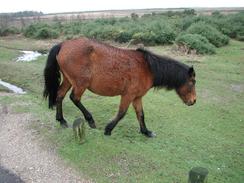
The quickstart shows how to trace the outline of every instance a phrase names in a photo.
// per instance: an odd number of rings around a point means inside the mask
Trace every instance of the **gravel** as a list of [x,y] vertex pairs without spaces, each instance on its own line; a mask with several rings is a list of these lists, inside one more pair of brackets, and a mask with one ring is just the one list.
[[72,168],[68,166],[65,162],[60,159],[55,152],[55,149],[49,146],[45,146],[45,148],[43,148],[39,139],[41,134],[35,132],[35,130],[29,128],[30,124],[33,120],[30,114],[26,113],[12,113],[10,107],[5,105],[0,104],[0,166],[2,169],[0,176],[0,183],[4,182],[4,173],[7,179],[15,178],[16,182],[37,183],[80,183],[93,182],[90,180],[86,180]]

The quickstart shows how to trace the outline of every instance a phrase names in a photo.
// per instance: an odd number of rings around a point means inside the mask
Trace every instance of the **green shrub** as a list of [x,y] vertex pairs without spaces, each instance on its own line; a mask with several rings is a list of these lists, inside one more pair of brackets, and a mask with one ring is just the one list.
[[233,15],[228,16],[226,24],[227,23],[229,27],[229,33],[232,35],[229,37],[236,38],[237,38],[241,36],[241,35],[244,36],[244,11]]
[[114,40],[117,42],[122,43],[129,42],[132,38],[132,32],[124,30],[122,30],[118,32]]
[[146,45],[154,45],[156,44],[155,40],[157,39],[157,35],[152,31],[147,31],[149,32],[143,32],[135,33],[132,37],[134,43],[142,43]]
[[200,21],[204,22],[209,23],[211,22],[210,17],[211,16],[187,16],[183,18],[181,22],[181,26],[180,24],[182,30],[186,30],[188,28],[194,23],[196,23]]
[[204,22],[211,25],[224,34],[232,38],[237,38],[238,40],[237,36],[241,34],[241,33],[244,28],[244,14],[243,12],[235,13],[237,14],[225,15],[221,14],[218,12],[214,12],[213,11],[212,16],[188,16],[182,19],[180,26],[181,30],[185,30],[189,27],[194,23],[200,22]]
[[180,34],[176,39],[176,44],[181,45],[186,45],[189,49],[193,49],[196,50],[197,53],[202,54],[211,54],[215,53],[215,46],[210,43],[206,38],[198,34]]
[[118,18],[107,18],[109,19],[102,18],[94,20],[87,20],[67,22],[56,22],[51,24],[37,23],[28,26],[23,32],[26,37],[39,38],[37,39],[50,38],[54,38],[60,35],[63,35],[68,38],[80,36],[84,36],[101,40],[111,40],[122,43],[128,42],[133,38],[136,42],[140,42],[146,45],[170,44],[174,42],[176,37],[182,32],[186,31],[187,33],[200,34],[207,38],[210,42],[218,47],[228,44],[229,38],[223,35],[242,40],[243,35],[242,30],[244,30],[244,13],[239,13],[231,15],[218,14],[218,12],[213,13],[211,16],[194,16],[195,12],[189,9],[183,12],[177,12],[155,13],[138,17],[133,14],[134,19],[130,17]]
[[74,38],[74,36],[72,35],[66,35],[65,38],[66,40],[70,40]]
[[37,28],[36,24],[32,24],[28,26],[24,31],[24,36],[29,37],[34,37],[35,34],[38,28]]
[[19,34],[20,32],[20,30],[15,27],[10,27],[6,28],[1,28],[0,31],[0,36],[6,36],[14,34]]
[[45,27],[41,28],[36,32],[36,33],[34,37],[34,38],[41,39],[57,38],[59,34],[58,33],[58,32],[49,28]]
[[151,24],[150,25],[149,30],[152,30],[155,34],[156,36],[154,42],[157,44],[172,44],[176,37],[175,29],[174,31],[173,25],[172,27],[169,22],[166,22],[160,21],[158,22],[154,22]]
[[176,34],[172,26],[171,26],[165,22],[161,21],[162,22],[155,21],[153,22],[151,22],[146,25],[140,25],[144,28],[137,31],[134,31],[132,38],[136,43],[142,43],[145,45],[149,45],[154,46],[152,45],[167,44],[171,44],[175,40]]
[[217,30],[217,29],[210,25],[204,22],[196,22],[198,23],[193,23],[186,31],[187,33],[194,34],[199,34],[207,38],[209,41],[211,43],[217,47],[220,47],[225,45],[229,43],[229,38]]
[[244,26],[242,29],[237,32],[237,34],[236,39],[240,41],[244,41]]
[[[57,38],[59,35],[59,31],[53,27],[49,25],[40,23],[36,23],[38,24],[32,24],[27,27],[24,31],[24,35],[27,37],[29,37],[37,39],[42,39]],[[55,25],[56,27],[56,24]]]
[[183,14],[188,15],[196,15],[196,11],[193,9],[185,9],[183,13]]
[[211,13],[212,16],[221,17],[222,15],[220,11],[216,10]]

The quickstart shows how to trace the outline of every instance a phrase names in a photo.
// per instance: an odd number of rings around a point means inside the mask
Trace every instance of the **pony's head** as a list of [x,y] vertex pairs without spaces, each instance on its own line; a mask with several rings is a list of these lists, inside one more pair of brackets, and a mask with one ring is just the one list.
[[147,63],[153,76],[153,86],[151,87],[160,88],[165,88],[169,90],[175,89],[177,93],[184,103],[189,106],[193,105],[196,101],[195,80],[195,72],[193,68],[188,66],[184,64],[183,63],[171,58],[154,54],[147,50],[140,48],[136,50],[139,51],[143,53],[144,55],[145,60]]
[[195,104],[196,103],[196,99],[195,82],[196,84],[195,76],[195,72],[193,68],[194,67],[190,67],[188,71],[188,78],[187,78],[185,83],[180,86],[181,87],[176,88],[176,91],[179,96],[186,105],[190,106]]

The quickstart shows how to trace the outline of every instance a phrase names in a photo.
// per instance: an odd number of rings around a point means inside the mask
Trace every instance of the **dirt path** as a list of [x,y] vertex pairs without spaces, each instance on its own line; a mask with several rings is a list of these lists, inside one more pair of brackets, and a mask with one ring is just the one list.
[[92,182],[87,180],[82,179],[73,169],[67,167],[64,162],[58,158],[53,148],[49,146],[44,148],[39,140],[40,136],[35,130],[29,128],[30,124],[33,120],[30,114],[25,113],[21,114],[12,112],[10,106],[6,105],[0,104],[0,183],[6,182],[9,183],[19,182],[52,183],[61,183],[88,182]]

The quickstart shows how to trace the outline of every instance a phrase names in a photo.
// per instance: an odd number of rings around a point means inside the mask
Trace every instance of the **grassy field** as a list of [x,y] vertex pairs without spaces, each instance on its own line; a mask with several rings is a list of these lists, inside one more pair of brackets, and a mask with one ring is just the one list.
[[[188,107],[183,104],[174,92],[167,92],[163,90],[155,91],[151,90],[144,98],[144,107],[146,122],[149,128],[157,134],[156,138],[148,139],[140,134],[135,114],[131,106],[126,116],[115,129],[111,137],[103,136],[103,130],[108,121],[115,115],[119,101],[119,97],[103,97],[95,95],[87,91],[82,99],[83,103],[92,113],[99,129],[93,130],[87,127],[86,143],[80,145],[73,139],[72,129],[62,130],[55,121],[55,111],[47,110],[47,103],[41,99],[41,95],[43,86],[42,73],[45,64],[46,56],[42,56],[36,62],[22,63],[13,61],[19,55],[18,51],[0,47],[0,78],[24,88],[28,91],[28,94],[14,97],[0,97],[0,102],[11,104],[16,112],[27,112],[32,113],[38,123],[33,123],[33,128],[39,129],[42,136],[56,148],[61,157],[69,162],[86,176],[91,178],[97,182],[155,182],[172,183],[187,182],[188,172],[192,167],[201,166],[209,170],[208,181],[216,183],[241,183],[244,179],[244,139],[243,135],[244,127],[244,104],[244,43],[232,40],[229,45],[217,50],[217,54],[212,56],[192,56],[178,55],[170,51],[170,46],[164,47],[151,47],[150,49],[157,53],[170,55],[179,59],[190,65],[194,65],[197,75],[197,104],[192,107]],[[0,46],[7,45],[14,48],[31,49],[46,48],[49,43],[20,38],[16,39],[0,38]],[[64,104],[64,113],[70,124],[81,114],[66,96]],[[29,101],[29,106],[20,106],[21,101]]]

